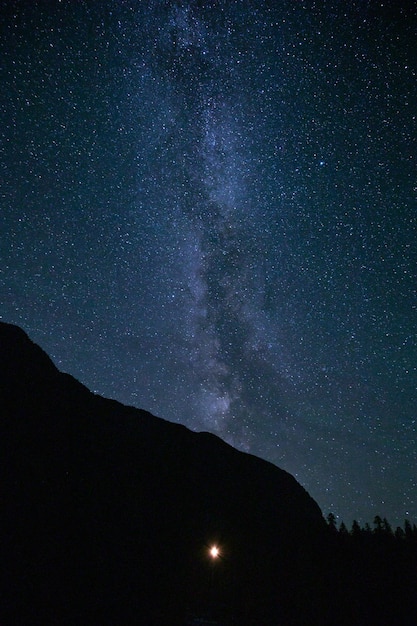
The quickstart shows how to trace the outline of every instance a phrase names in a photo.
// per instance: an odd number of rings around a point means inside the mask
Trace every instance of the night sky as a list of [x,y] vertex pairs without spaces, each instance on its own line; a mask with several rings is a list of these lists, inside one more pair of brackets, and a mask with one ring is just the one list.
[[0,11],[1,110],[0,317],[23,327],[63,371],[69,372],[92,390],[194,429],[214,432],[238,448],[263,457],[292,473],[317,501],[324,513],[333,512],[347,524],[371,522],[377,513],[395,525],[417,520],[417,222],[416,218],[417,6],[413,2],[360,0],[283,1],[229,0],[102,0],[2,1]]

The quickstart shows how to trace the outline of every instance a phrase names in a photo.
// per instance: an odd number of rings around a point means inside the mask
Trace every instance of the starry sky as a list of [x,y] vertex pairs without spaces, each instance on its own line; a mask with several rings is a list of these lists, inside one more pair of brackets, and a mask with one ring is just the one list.
[[416,219],[417,7],[409,2],[366,0],[204,0],[90,0],[2,0],[0,11],[1,106],[0,319],[20,325],[65,370],[96,392],[197,430],[210,430],[238,448],[262,457],[291,472],[316,500],[325,514],[332,511],[349,526],[354,518],[365,524],[379,513],[395,525],[417,520],[417,223]]

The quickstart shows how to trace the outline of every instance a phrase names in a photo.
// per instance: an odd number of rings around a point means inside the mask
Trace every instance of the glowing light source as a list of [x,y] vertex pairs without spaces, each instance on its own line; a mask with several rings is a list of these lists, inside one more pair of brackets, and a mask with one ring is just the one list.
[[212,546],[210,549],[210,554],[213,559],[214,559],[219,557],[219,550],[217,546]]

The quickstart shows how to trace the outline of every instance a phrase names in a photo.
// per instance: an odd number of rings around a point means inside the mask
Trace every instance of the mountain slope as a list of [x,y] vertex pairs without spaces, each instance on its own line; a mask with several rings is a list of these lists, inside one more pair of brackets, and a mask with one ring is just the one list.
[[[187,615],[212,614],[222,623],[259,624],[303,624],[301,614],[312,617],[325,587],[317,561],[326,529],[319,507],[291,475],[265,461],[236,450],[212,434],[195,432],[90,392],[71,376],[59,372],[47,355],[17,326],[0,323],[0,398],[5,532],[3,546],[8,575],[3,595],[1,624],[185,624]],[[207,552],[212,542],[219,544],[222,556],[214,562]]]

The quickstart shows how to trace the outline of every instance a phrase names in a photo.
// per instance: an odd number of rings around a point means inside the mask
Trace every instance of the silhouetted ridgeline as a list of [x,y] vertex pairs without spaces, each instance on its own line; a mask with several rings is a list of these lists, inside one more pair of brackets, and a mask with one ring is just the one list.
[[[150,414],[95,395],[69,375],[60,373],[46,354],[20,328],[0,322],[0,384],[2,488],[2,549],[3,579],[0,596],[0,624],[5,625],[138,625],[170,626],[201,623],[203,617],[216,624],[310,626],[370,624],[404,626],[417,624],[415,585],[417,577],[415,542],[390,536],[383,539],[340,531],[327,525],[316,503],[290,474],[260,459],[237,451],[213,435],[192,432],[182,426],[161,420]],[[217,544],[221,555],[212,558],[208,547]]]

